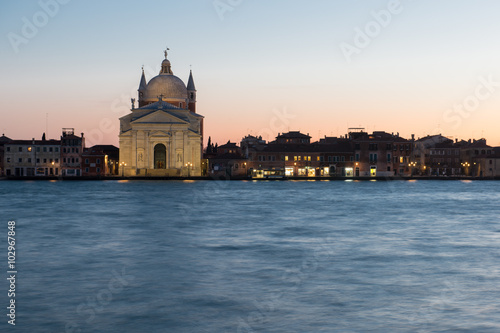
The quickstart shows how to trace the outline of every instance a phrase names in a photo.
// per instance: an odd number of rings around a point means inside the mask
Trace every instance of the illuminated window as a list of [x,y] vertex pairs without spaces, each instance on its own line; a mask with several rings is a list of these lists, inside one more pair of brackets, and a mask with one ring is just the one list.
[[301,161],[301,156],[298,156],[298,161]]
[[288,156],[285,156],[285,161],[288,161],[289,160]]
[[402,155],[400,158],[400,163],[404,163],[404,158]]

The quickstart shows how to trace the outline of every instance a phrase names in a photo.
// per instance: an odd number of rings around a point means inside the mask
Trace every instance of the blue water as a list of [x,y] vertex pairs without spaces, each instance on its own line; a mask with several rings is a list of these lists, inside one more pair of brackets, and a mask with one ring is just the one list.
[[0,181],[1,250],[5,277],[7,257],[7,221],[15,219],[17,248],[16,328],[7,324],[7,281],[0,291],[3,311],[0,331],[31,332],[500,332],[500,182],[421,181],[365,182],[125,182],[26,182]]

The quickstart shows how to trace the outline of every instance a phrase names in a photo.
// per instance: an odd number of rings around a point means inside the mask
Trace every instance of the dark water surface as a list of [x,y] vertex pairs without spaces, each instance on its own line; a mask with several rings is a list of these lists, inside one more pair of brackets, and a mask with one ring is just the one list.
[[367,182],[57,182],[31,182],[1,181],[0,188],[1,245],[5,278],[7,274],[7,222],[15,219],[17,248],[16,327],[7,324],[8,284],[4,279],[0,300],[3,311],[0,331],[25,332],[500,332],[500,182],[419,181]]

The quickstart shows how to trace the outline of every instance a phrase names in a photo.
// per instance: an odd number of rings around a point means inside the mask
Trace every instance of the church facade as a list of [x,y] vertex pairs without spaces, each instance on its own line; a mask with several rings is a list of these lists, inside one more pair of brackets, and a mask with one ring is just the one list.
[[204,117],[196,113],[196,91],[193,76],[190,71],[187,87],[182,80],[173,74],[170,62],[167,58],[166,50],[159,75],[146,82],[143,69],[138,91],[138,109],[134,105],[136,100],[132,100],[132,108],[130,113],[120,118],[120,132],[119,136],[120,152],[120,174],[127,177],[186,177],[201,176],[201,167],[203,136],[203,121]]

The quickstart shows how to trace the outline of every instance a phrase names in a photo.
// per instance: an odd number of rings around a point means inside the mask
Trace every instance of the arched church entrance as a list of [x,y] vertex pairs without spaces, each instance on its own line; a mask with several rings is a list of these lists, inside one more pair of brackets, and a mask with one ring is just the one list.
[[157,144],[154,149],[154,168],[157,169],[166,169],[166,146],[163,144]]

